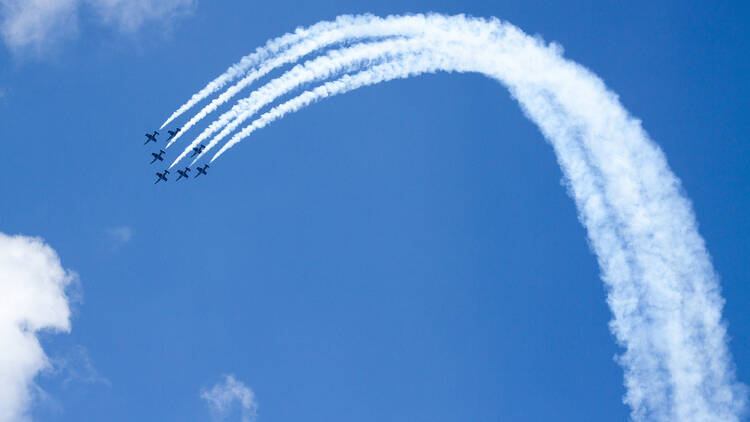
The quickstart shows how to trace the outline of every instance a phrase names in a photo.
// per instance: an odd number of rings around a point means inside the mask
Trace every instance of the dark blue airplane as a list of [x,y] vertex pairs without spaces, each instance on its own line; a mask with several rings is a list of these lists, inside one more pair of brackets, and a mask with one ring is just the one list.
[[163,154],[165,154],[165,151],[163,150],[159,150],[161,151],[157,154],[158,153],[151,153],[151,154],[154,158],[151,162],[152,165],[156,160],[162,161],[164,160]]
[[179,175],[177,179],[175,180],[179,181],[182,178],[186,178],[187,180],[188,176],[187,173],[190,172],[191,169],[188,167],[186,167],[184,171],[182,170],[177,170],[177,171]]
[[145,145],[150,142],[157,142],[156,136],[160,134],[159,133],[158,131],[155,131],[151,134],[145,134],[145,135],[147,138],[144,144]]
[[210,168],[209,167],[209,165],[207,163],[202,169],[199,165],[197,168],[198,172],[194,178],[195,178],[202,174],[205,175],[207,175],[206,169]]
[[162,180],[166,181],[164,182],[168,181],[167,177],[165,176],[170,173],[169,172],[168,170],[164,170],[164,172],[162,173],[156,172],[156,174],[158,177],[155,183],[155,184]]
[[172,139],[179,131],[180,133],[181,127],[180,129],[179,127],[174,130],[175,131],[169,130],[168,129],[169,137],[167,140],[168,141]]
[[192,155],[189,157],[191,158],[198,154],[200,154],[206,147],[205,145],[201,144],[197,147],[195,147],[192,149],[193,151]]

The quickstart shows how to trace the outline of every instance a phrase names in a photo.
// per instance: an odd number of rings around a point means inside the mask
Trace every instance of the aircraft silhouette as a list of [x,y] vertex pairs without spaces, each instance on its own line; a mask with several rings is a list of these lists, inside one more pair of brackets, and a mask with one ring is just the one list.
[[197,178],[199,175],[204,174],[202,175],[207,175],[206,169],[210,168],[209,167],[209,165],[207,164],[202,168],[199,166],[196,168],[198,172],[194,178]]
[[179,181],[182,178],[186,178],[187,180],[188,176],[187,173],[190,172],[191,169],[188,167],[186,167],[184,171],[182,170],[177,170],[177,171],[179,175],[177,179],[175,180]]
[[164,172],[162,173],[156,172],[156,174],[158,177],[155,183],[155,184],[162,180],[166,181],[164,182],[168,181],[167,177],[165,176],[170,173],[169,172],[168,170],[164,170]]
[[200,154],[206,147],[205,145],[201,144],[197,147],[195,147],[192,149],[193,151],[192,155],[189,157],[191,158],[198,154]]
[[180,132],[181,128],[180,129],[179,127],[174,130],[175,131],[169,130],[168,129],[169,137],[167,140],[168,141],[172,139],[176,134]]
[[144,144],[145,145],[150,142],[157,142],[156,136],[159,135],[159,132],[154,130],[152,134],[145,134],[145,135],[147,138]]
[[164,160],[163,154],[166,152],[164,150],[160,150],[160,153],[151,153],[151,154],[154,158],[151,162],[152,165],[156,160],[162,161]]

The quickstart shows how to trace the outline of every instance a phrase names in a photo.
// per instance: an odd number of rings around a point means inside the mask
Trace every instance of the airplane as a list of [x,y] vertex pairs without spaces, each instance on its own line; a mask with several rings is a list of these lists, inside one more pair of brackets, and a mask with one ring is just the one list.
[[198,154],[200,154],[206,147],[205,145],[201,144],[197,147],[195,147],[194,146],[192,155],[190,156],[191,158]]
[[168,141],[170,140],[180,132],[181,128],[180,129],[179,127],[174,130],[175,131],[169,130],[168,129],[169,137],[167,140]]
[[155,184],[162,180],[166,181],[164,182],[168,181],[167,177],[165,176],[170,173],[169,172],[168,170],[164,170],[164,172],[162,173],[156,172],[156,174],[158,177],[158,178],[155,183]]
[[154,158],[151,162],[152,165],[156,160],[162,161],[164,160],[163,154],[166,152],[164,150],[160,150],[160,152],[159,154],[155,153],[151,153],[151,154]]
[[186,178],[187,180],[188,176],[187,173],[190,172],[191,169],[188,167],[186,167],[184,171],[182,170],[177,170],[177,171],[179,175],[177,179],[175,180],[179,181],[182,178]]
[[150,142],[157,142],[156,136],[160,134],[159,133],[158,131],[155,131],[151,134],[145,134],[145,135],[147,138],[144,144],[145,145]]
[[207,163],[202,169],[199,165],[197,168],[198,172],[194,178],[195,178],[202,174],[207,175],[206,169],[210,168],[209,167],[209,166]]

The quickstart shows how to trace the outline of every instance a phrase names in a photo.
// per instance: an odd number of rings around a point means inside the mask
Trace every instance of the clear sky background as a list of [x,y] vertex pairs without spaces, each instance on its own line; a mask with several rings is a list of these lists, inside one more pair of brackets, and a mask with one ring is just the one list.
[[[133,32],[103,22],[90,7],[80,7],[77,25],[67,19],[43,48],[6,48],[0,52],[0,231],[43,237],[79,277],[83,300],[76,305],[71,335],[43,335],[44,350],[61,365],[37,378],[46,393],[36,400],[32,413],[36,421],[212,420],[201,393],[231,373],[256,393],[260,421],[586,421],[627,419],[622,371],[613,358],[619,351],[607,326],[611,317],[596,263],[550,147],[502,86],[480,75],[431,75],[369,87],[322,102],[261,130],[212,165],[209,177],[157,185],[143,133],[154,129],[197,89],[271,37],[345,13],[438,12],[500,18],[565,47],[565,56],[587,67],[604,80],[663,150],[691,201],[722,285],[732,350],[741,382],[750,382],[750,246],[749,39],[750,8],[743,2],[621,1],[286,1],[202,1],[180,16],[150,19]],[[168,156],[172,157],[193,138],[187,134]]]

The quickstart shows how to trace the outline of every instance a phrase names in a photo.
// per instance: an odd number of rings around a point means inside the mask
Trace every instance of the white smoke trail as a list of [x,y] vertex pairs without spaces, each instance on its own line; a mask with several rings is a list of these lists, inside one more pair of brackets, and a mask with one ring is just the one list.
[[[308,28],[297,28],[294,33],[289,33],[267,42],[265,46],[259,48],[253,53],[244,57],[194,95],[161,125],[161,129],[201,101],[223,88],[227,84],[241,76],[255,66],[260,65],[258,69],[229,89],[218,99],[207,106],[192,119],[190,124],[183,128],[183,132],[254,81],[280,66],[297,61],[302,57],[315,51],[336,44],[359,39],[389,36],[396,34],[400,36],[418,35],[425,29],[446,19],[438,15],[391,16],[384,18],[367,15],[342,15],[332,22],[320,22]],[[180,133],[167,146],[171,145],[181,134]],[[432,21],[430,25],[426,25],[427,21]]]
[[670,171],[662,152],[649,138],[638,121],[632,118],[600,79],[582,67],[563,58],[558,47],[546,45],[509,24],[457,16],[434,30],[443,31],[445,39],[454,39],[461,47],[426,47],[423,51],[326,83],[271,109],[235,136],[213,157],[212,161],[256,129],[320,99],[390,79],[439,70],[480,72],[506,85],[530,119],[538,125],[554,149],[599,262],[614,318],[609,327],[625,350],[619,360],[625,370],[626,398],[635,421],[739,421],[744,411],[747,394],[746,388],[736,381],[721,315],[722,301],[719,284],[687,199],[680,194],[680,182]]
[[442,69],[433,61],[434,57],[425,60],[424,54],[417,54],[405,57],[402,61],[393,61],[384,63],[353,75],[346,75],[335,81],[327,82],[271,109],[234,136],[213,156],[210,162],[214,161],[226,151],[256,130],[264,127],[291,112],[295,112],[315,102],[327,97],[344,93],[361,87],[399,78],[405,78],[422,73],[435,72]]
[[289,33],[275,39],[268,41],[264,47],[260,47],[253,53],[242,58],[239,62],[232,65],[222,74],[210,82],[202,89],[191,97],[188,101],[177,109],[160,127],[161,130],[169,123],[199,102],[221,89],[229,83],[242,75],[248,70],[263,60],[296,43],[306,38],[312,33],[322,30],[331,29],[335,27],[335,22],[321,22],[308,28],[297,28],[294,33]]
[[[421,37],[406,39],[400,39],[358,44],[352,47],[332,51],[325,55],[297,66],[278,78],[268,83],[255,91],[248,97],[240,101],[228,111],[224,113],[201,133],[175,160],[170,167],[174,165],[186,156],[191,150],[218,130],[222,129],[220,133],[213,138],[203,151],[193,162],[194,163],[240,125],[255,114],[259,110],[279,97],[299,87],[304,84],[329,78],[337,74],[349,72],[375,62],[385,61],[402,54],[424,49],[426,40]],[[437,42],[436,37],[431,37],[431,43]]]
[[[359,44],[352,47],[331,51],[326,55],[296,66],[292,69],[253,92],[249,97],[241,100],[207,127],[174,161],[170,168],[182,159],[196,146],[220,129],[225,128],[217,137],[220,139],[224,137],[255,112],[279,96],[289,92],[302,84],[328,78],[337,73],[350,71],[363,66],[370,60],[378,60],[381,56],[390,55],[409,46],[414,46],[414,41],[398,39],[378,42]],[[220,141],[213,139],[203,152],[209,150]],[[224,127],[231,123],[228,129]]]

